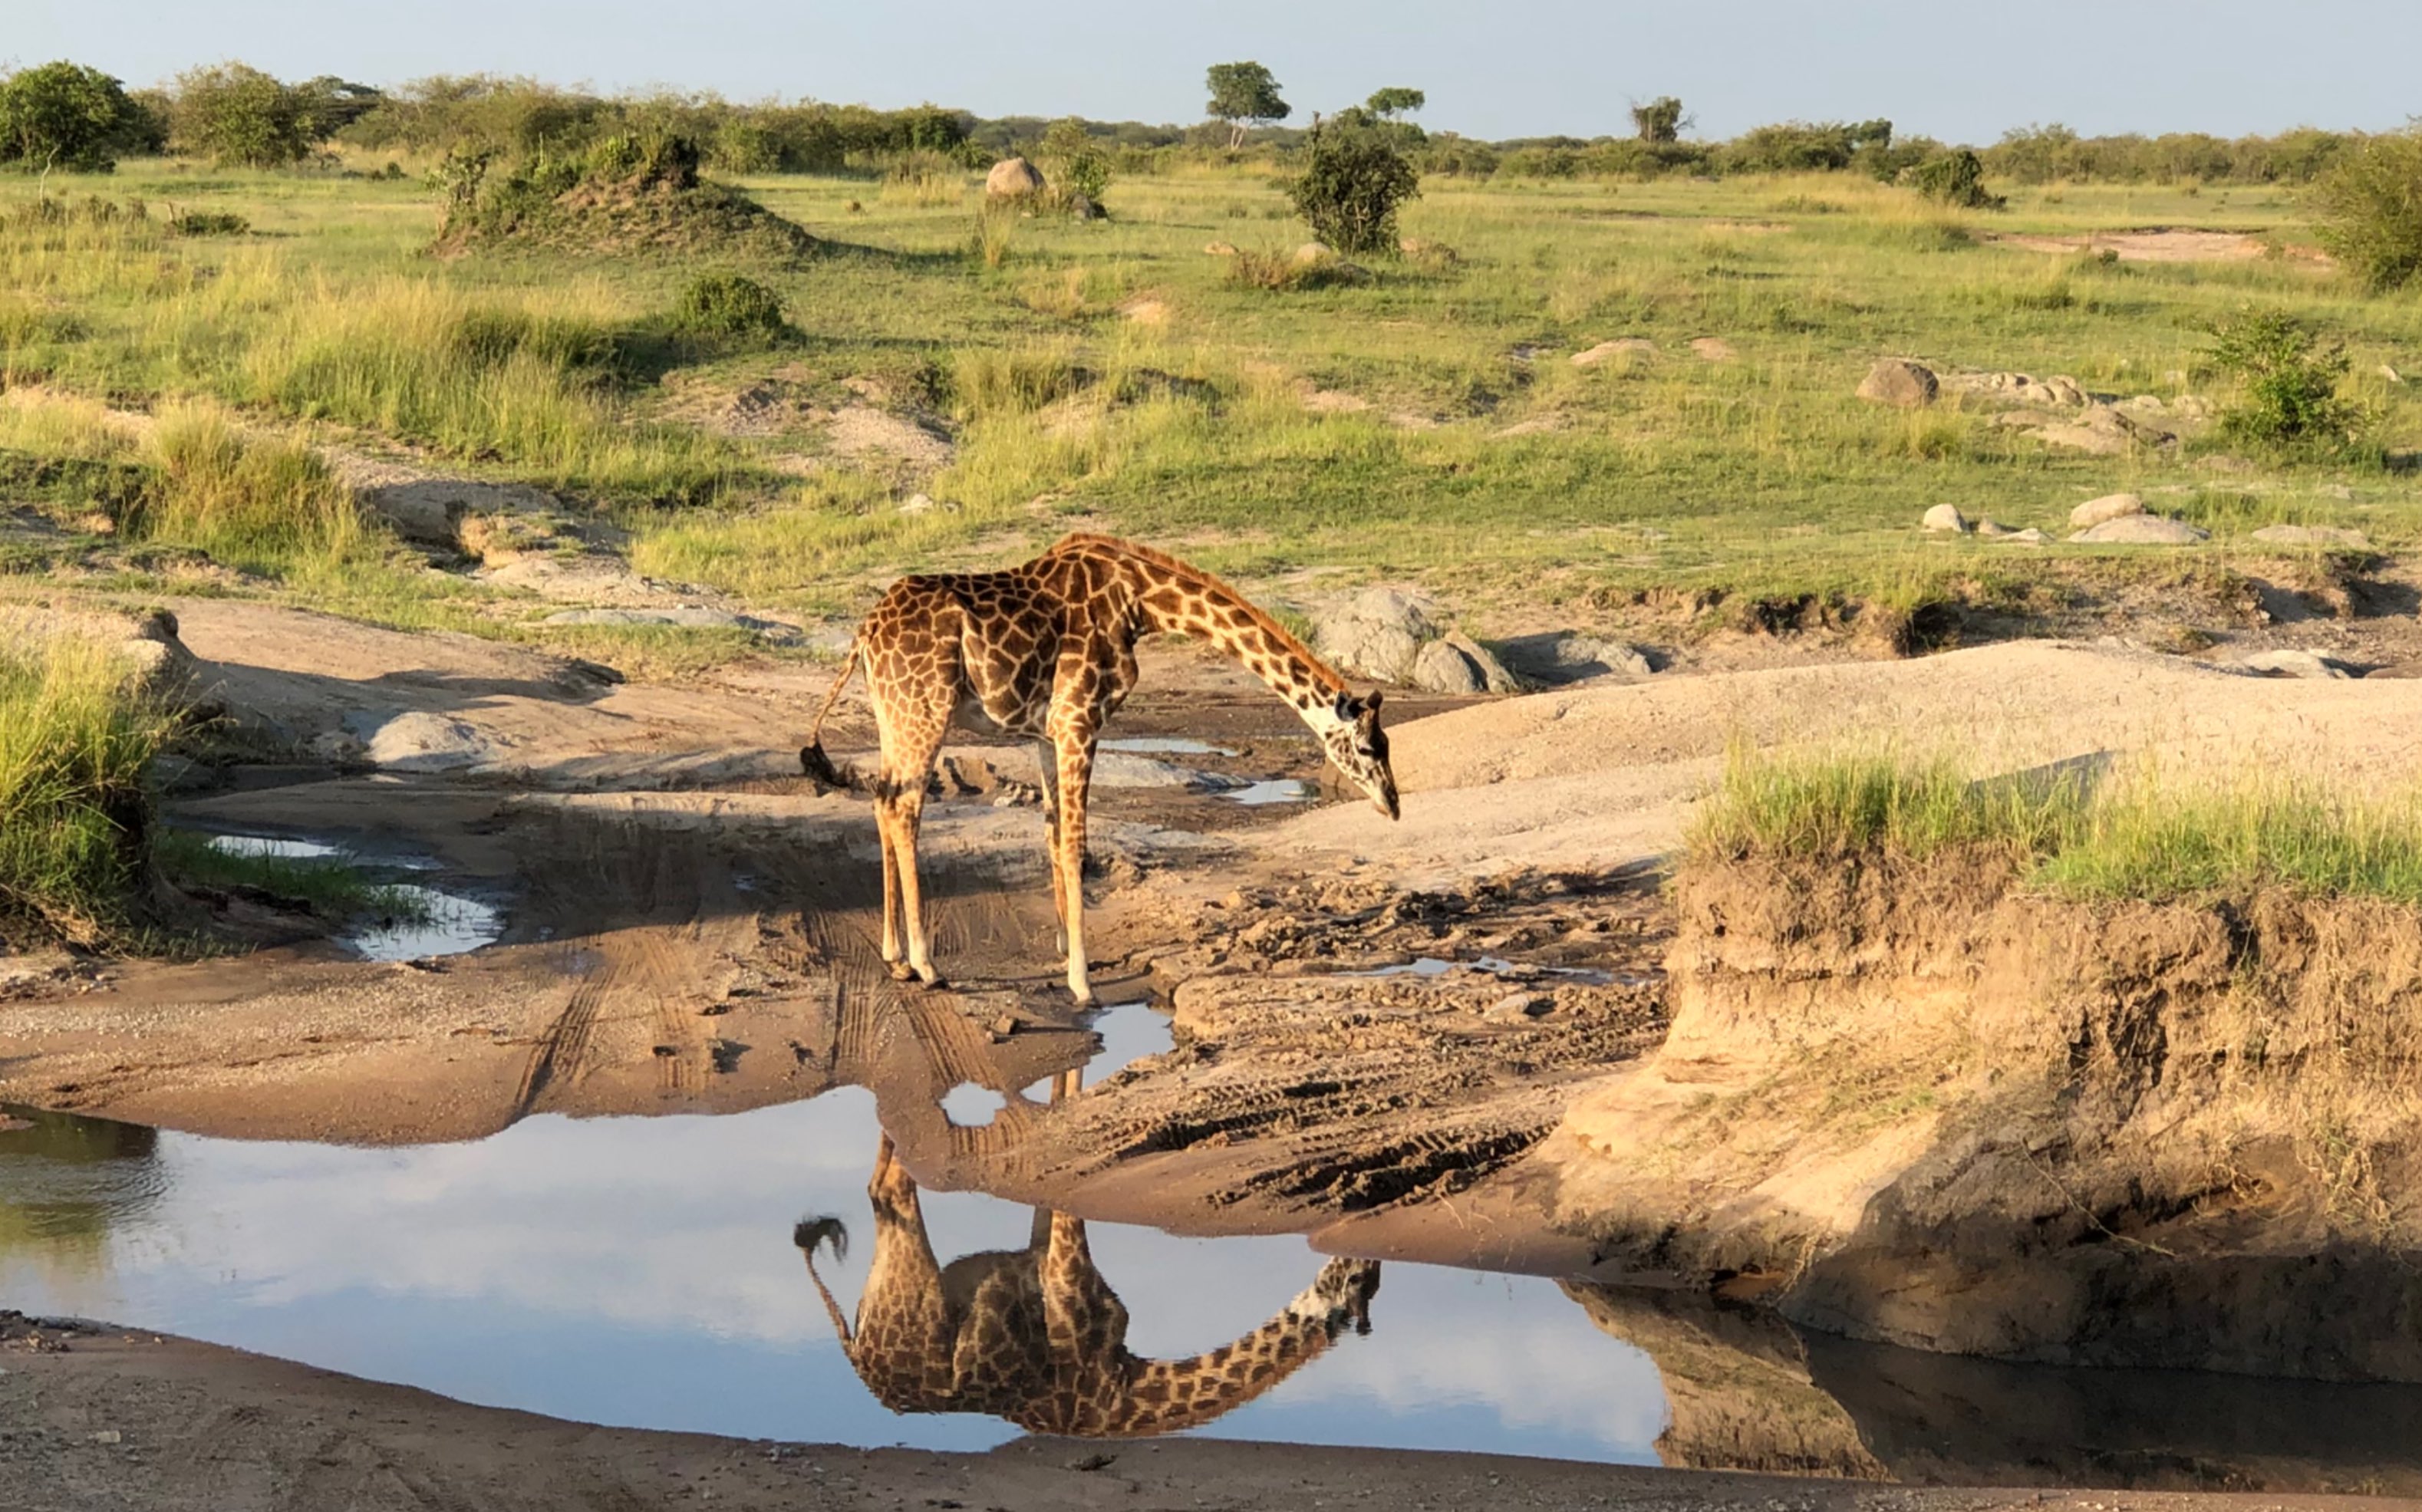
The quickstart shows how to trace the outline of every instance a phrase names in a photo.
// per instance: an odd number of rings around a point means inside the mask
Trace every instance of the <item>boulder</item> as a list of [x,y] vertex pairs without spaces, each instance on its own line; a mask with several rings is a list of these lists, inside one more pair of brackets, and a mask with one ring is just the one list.
[[1655,354],[1656,347],[1653,341],[1638,338],[1623,338],[1600,342],[1573,355],[1569,360],[1573,366],[1585,368],[1595,366],[1619,355],[1635,354],[1645,356]]
[[1418,649],[1409,680],[1411,685],[1426,691],[1454,695],[1478,694],[1486,691],[1486,678],[1480,668],[1458,648],[1442,639],[1426,642]]
[[1534,685],[1554,685],[1610,676],[1634,681],[1653,675],[1655,668],[1648,655],[1625,642],[1600,639],[1569,631],[1521,636],[1496,643],[1497,654],[1513,673]]
[[2085,528],[2125,516],[2145,514],[2146,509],[2142,496],[2132,493],[2120,493],[2096,498],[2074,507],[2070,512],[2069,523],[2073,528]]
[[2248,654],[2239,658],[2236,665],[2249,671],[2267,676],[2321,680],[2344,680],[2355,675],[2346,665],[2310,651],[2290,649],[2280,649]]
[[2251,533],[2251,540],[2268,544],[2369,548],[2370,543],[2364,532],[2349,528],[2282,524],[2265,527]]
[[1930,532],[1968,533],[1973,528],[1962,512],[1955,505],[1944,503],[1931,507],[1926,512],[1921,523],[1924,529]]
[[988,172],[985,182],[985,192],[988,198],[1002,199],[1021,198],[1042,192],[1046,186],[1045,177],[1035,165],[1022,156],[1014,155],[996,164]]
[[467,722],[432,712],[412,711],[383,717],[373,712],[346,717],[347,732],[362,742],[364,757],[379,768],[405,772],[436,772],[461,770],[492,763],[497,754],[497,744],[491,736]]
[[1439,605],[1418,591],[1376,586],[1317,617],[1313,626],[1313,644],[1342,670],[1402,685],[1409,682],[1423,644],[1440,635]]
[[204,680],[201,662],[181,643],[177,617],[166,608],[123,609],[96,605],[61,607],[32,604],[0,606],[0,642],[37,649],[64,640],[83,641],[107,650],[145,695],[173,709],[191,710],[202,697]]
[[2176,545],[2193,544],[2209,539],[2210,531],[2185,522],[2145,514],[2131,514],[2110,519],[2069,536],[2069,543],[2096,544],[2110,543]]
[[1905,408],[1919,408],[1933,403],[1941,386],[1933,370],[1916,362],[1898,358],[1886,358],[1877,361],[1856,390],[1857,397],[1867,402]]

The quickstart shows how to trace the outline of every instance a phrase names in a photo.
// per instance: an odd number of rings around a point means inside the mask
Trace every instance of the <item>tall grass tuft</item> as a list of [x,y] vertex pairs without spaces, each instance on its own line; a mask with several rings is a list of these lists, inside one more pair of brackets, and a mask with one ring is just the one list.
[[288,440],[244,435],[220,410],[193,404],[164,415],[149,442],[160,480],[122,526],[130,537],[197,546],[217,562],[276,573],[303,566],[331,565],[358,556],[370,545],[369,533],[349,495],[310,450]]
[[2089,782],[2081,772],[2053,770],[1974,781],[1950,759],[1898,756],[1768,756],[1737,747],[1690,837],[1694,851],[1723,860],[1761,857],[1830,862],[1859,856],[1920,859],[1954,849],[1998,851],[2028,887],[2055,895],[2098,900],[2181,901],[2279,889],[2308,896],[2359,896],[2422,905],[2422,798],[2352,801],[2289,780],[2166,780],[2149,768]]
[[145,768],[170,732],[169,716],[143,694],[134,670],[102,641],[65,635],[36,645],[0,645],[0,937],[52,936],[85,944],[96,943],[128,923],[147,862]]

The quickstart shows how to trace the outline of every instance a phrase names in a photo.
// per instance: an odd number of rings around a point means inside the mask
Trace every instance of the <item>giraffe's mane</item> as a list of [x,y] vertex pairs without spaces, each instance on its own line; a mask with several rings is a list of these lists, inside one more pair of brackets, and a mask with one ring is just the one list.
[[1125,539],[1078,531],[1066,536],[1053,545],[1046,555],[1071,548],[1089,548],[1127,556],[1185,581],[1187,586],[1222,596],[1241,607],[1255,624],[1285,652],[1304,663],[1324,685],[1335,690],[1346,687],[1345,679],[1269,613],[1219,576],[1156,548]]

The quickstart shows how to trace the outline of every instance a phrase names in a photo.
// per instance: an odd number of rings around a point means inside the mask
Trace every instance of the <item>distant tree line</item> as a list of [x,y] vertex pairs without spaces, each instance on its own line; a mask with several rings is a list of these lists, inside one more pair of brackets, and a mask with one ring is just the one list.
[[[678,134],[698,143],[706,167],[723,173],[873,171],[906,154],[936,154],[977,166],[1012,152],[1038,153],[1054,132],[1053,152],[1064,160],[1088,143],[1106,171],[1141,175],[1198,158],[1263,158],[1297,166],[1320,124],[1381,134],[1423,174],[1547,179],[1817,172],[1861,173],[1892,182],[1957,150],[1928,137],[1898,135],[1890,120],[1773,123],[1722,140],[1692,139],[1682,102],[1668,95],[1631,106],[1629,132],[1487,141],[1423,129],[1410,119],[1425,103],[1421,90],[1395,86],[1302,127],[1266,68],[1248,60],[1208,70],[1206,120],[1195,126],[1019,117],[989,118],[934,104],[889,110],[813,102],[738,103],[706,93],[600,94],[517,77],[442,74],[383,90],[328,76],[290,83],[238,62],[188,71],[160,88],[131,90],[101,71],[58,61],[0,76],[0,164],[33,171],[103,171],[120,157],[172,153],[229,165],[274,167],[306,164],[336,146],[425,158],[481,150],[505,156],[574,153],[618,134]],[[1985,175],[2027,185],[2053,181],[2309,183],[2321,178],[2367,137],[2308,128],[2235,139],[2193,133],[2085,136],[2059,125],[2017,128],[1974,154]]]

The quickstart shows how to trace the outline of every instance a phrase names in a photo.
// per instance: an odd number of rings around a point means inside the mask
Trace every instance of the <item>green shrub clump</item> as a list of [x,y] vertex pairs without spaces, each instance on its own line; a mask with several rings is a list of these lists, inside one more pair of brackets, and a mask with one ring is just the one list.
[[2213,325],[2210,360],[2241,382],[2240,395],[2219,416],[2223,432],[2241,440],[2281,449],[2351,445],[2358,440],[2371,418],[2367,408],[2337,391],[2339,383],[2351,370],[2351,360],[2337,343],[2323,344],[2314,332],[2291,317],[2278,311],[2255,311]]
[[2316,186],[2313,197],[2324,246],[2371,290],[2384,291],[2405,286],[2422,273],[2422,127],[2369,139],[2342,153]]
[[790,331],[780,296],[775,291],[753,279],[738,274],[719,273],[697,276],[684,289],[676,306],[675,319],[677,326],[687,333],[730,339],[775,339]]
[[118,80],[95,69],[59,60],[0,77],[0,162],[30,171],[110,172],[120,155],[140,148],[148,134],[149,116],[126,92]]
[[172,217],[167,223],[168,229],[174,234],[186,237],[234,236],[246,234],[250,229],[250,223],[244,216],[233,213],[195,211],[181,213]]
[[1081,118],[1071,117],[1056,122],[1046,132],[1038,149],[1052,188],[1062,197],[1079,196],[1097,207],[1111,180],[1111,159],[1089,134]]
[[1999,210],[2006,207],[2005,197],[1992,194],[1985,187],[1983,164],[1975,152],[1964,148],[1944,152],[1903,172],[1901,181],[1927,197],[1956,208]]
[[1360,122],[1318,126],[1308,137],[1303,170],[1287,187],[1292,205],[1324,244],[1347,256],[1392,255],[1397,249],[1397,214],[1402,203],[1419,195],[1420,171],[1389,134]]

